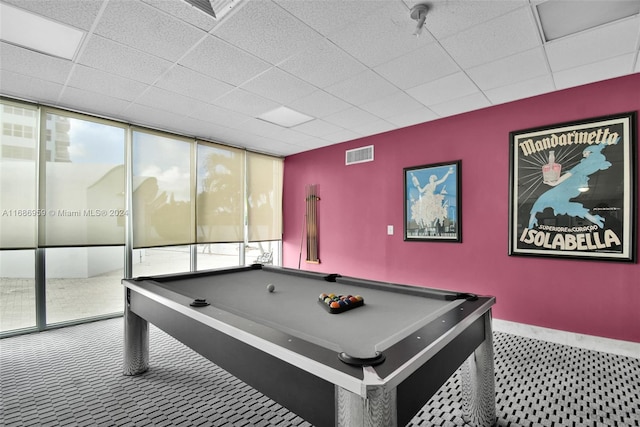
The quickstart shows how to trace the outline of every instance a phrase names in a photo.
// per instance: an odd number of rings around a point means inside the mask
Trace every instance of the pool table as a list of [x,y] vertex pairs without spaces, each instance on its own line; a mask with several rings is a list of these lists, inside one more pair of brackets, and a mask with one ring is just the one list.
[[[492,426],[496,419],[491,314],[494,297],[446,291],[257,264],[245,267],[123,279],[126,298],[125,311],[124,374],[135,375],[145,372],[149,365],[149,321],[227,371],[316,426],[389,426],[406,425],[451,375],[462,366],[463,416],[468,423],[478,426]],[[342,306],[333,314],[320,297],[323,293],[350,296],[363,303]]]

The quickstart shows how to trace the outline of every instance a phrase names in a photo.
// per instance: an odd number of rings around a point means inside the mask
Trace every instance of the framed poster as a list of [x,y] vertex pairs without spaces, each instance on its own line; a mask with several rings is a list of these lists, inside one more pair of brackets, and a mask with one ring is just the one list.
[[636,242],[636,173],[635,156],[636,134],[636,112],[614,115],[520,131],[510,132],[510,201],[509,224],[509,254],[635,262]]
[[461,160],[450,162],[404,168],[404,241],[438,241],[461,242],[460,189]]

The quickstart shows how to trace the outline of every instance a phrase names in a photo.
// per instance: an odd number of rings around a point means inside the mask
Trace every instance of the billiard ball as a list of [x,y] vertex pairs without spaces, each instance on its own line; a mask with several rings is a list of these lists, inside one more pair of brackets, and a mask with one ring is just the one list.
[[276,287],[272,284],[268,284],[267,288],[268,292],[274,292],[275,288]]

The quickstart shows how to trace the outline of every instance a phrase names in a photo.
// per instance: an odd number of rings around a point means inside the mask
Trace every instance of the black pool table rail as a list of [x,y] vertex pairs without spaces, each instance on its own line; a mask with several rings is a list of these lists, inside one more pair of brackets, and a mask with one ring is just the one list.
[[161,275],[149,276],[140,276],[127,280],[138,281],[146,281],[151,280],[158,283],[165,283],[170,282],[178,278],[181,280],[187,280],[193,278],[222,275],[254,270],[262,270],[306,278],[315,278],[330,282],[352,285],[372,289],[383,289],[388,290],[392,289],[397,292],[406,294],[433,298],[450,301],[460,299],[475,300],[479,296],[471,293],[462,293],[454,291],[393,283],[343,276],[336,273],[321,273],[276,266],[272,265],[253,264],[248,266],[206,270],[202,270],[194,272],[180,273],[170,273]]

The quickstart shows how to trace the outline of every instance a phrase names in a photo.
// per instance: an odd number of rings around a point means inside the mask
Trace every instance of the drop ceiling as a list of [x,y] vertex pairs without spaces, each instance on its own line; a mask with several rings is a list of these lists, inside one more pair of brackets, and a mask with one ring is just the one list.
[[[640,18],[637,0],[549,0],[563,4],[553,21],[572,22],[576,4],[580,15],[621,5],[633,14],[546,42],[538,11],[540,0],[503,0],[427,1],[429,9],[421,36],[413,36],[417,22],[410,18],[410,9],[418,2],[397,0],[251,0],[238,2],[230,12],[217,20],[183,0],[3,0],[0,5],[20,9],[82,31],[84,35],[73,59],[65,59],[2,41],[0,45],[0,95],[77,111],[280,156],[285,156],[532,96],[639,72]],[[280,126],[263,119],[284,108],[311,117],[301,124]]]

